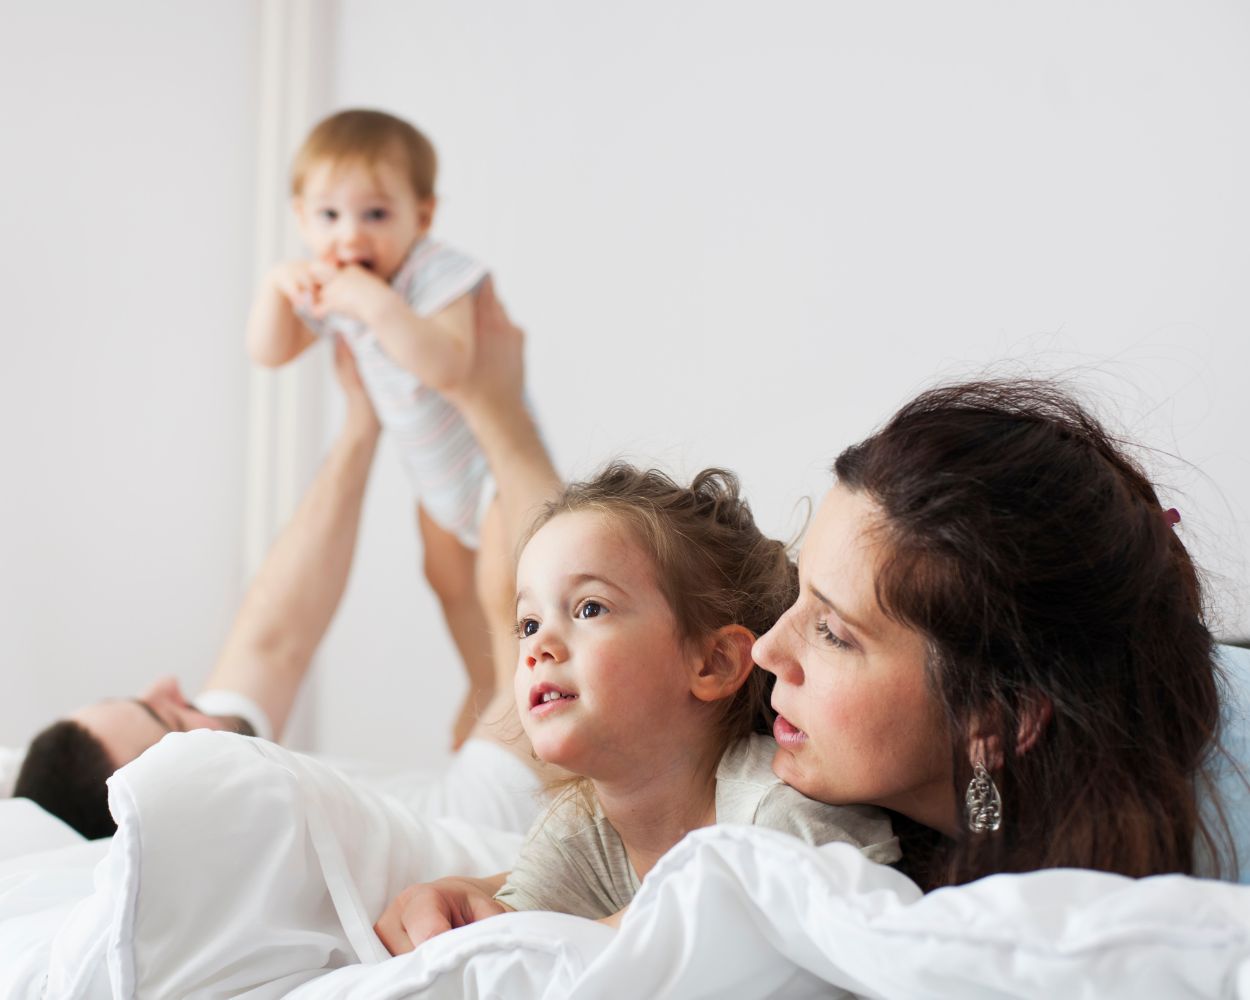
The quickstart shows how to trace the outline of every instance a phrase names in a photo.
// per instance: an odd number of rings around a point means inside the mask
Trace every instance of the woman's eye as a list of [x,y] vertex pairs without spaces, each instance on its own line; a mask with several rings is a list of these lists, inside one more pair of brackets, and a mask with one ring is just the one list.
[[821,619],[816,623],[816,630],[826,644],[832,647],[840,649],[849,649],[853,648],[851,644],[833,633],[828,624],[827,620]]
[[588,600],[579,605],[575,613],[576,617],[585,619],[599,616],[605,609],[597,601]]
[[533,619],[522,619],[515,627],[516,634],[521,638],[533,636],[538,631],[539,623]]

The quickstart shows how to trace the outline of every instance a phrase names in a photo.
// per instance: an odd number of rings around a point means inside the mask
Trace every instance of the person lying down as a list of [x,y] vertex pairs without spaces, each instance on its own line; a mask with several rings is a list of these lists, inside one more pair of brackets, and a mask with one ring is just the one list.
[[839,841],[858,847],[870,860],[892,864],[901,854],[886,813],[871,806],[831,806],[808,799],[779,780],[769,767],[777,747],[769,732],[766,676],[752,661],[752,645],[796,599],[797,573],[782,544],[760,533],[731,473],[706,469],[685,489],[663,474],[616,463],[590,481],[572,485],[540,515],[521,553],[517,573],[517,629],[520,645],[514,688],[517,709],[536,756],[571,773],[531,831],[512,872],[481,879],[454,877],[408,887],[392,901],[373,928],[392,955],[405,952],[438,933],[510,910],[555,910],[615,924],[658,859],[693,829],[717,823],[760,825],[789,833],[815,845]]

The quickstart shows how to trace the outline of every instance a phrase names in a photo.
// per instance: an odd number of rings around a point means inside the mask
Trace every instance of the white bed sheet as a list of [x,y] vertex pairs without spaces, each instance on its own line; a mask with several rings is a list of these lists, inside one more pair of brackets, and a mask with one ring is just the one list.
[[737,1000],[853,996],[878,997],[1250,997],[1250,888],[1177,876],[1136,881],[1087,871],[1057,870],[1021,876],[1000,876],[922,897],[910,881],[841,844],[816,849],[772,831],[718,826],[692,833],[650,874],[618,934],[577,918],[548,914],[512,914],[444,935],[411,954],[377,966],[345,968],[301,987],[291,1000],[493,997],[523,998],[733,998]]
[[[27,801],[17,800],[0,804],[0,821],[7,822],[17,814],[6,806],[20,804],[30,809],[38,822],[27,829],[40,827],[53,833],[52,842],[69,844],[34,853],[24,850],[18,855],[0,862],[0,998],[39,996],[50,965],[53,940],[77,903],[93,894],[93,873],[109,849],[109,841],[87,842]],[[62,839],[58,825],[69,835]]]
[[[646,881],[620,932],[556,913],[508,915],[442,936],[411,955],[387,960],[371,929],[372,921],[403,884],[454,872],[485,874],[508,866],[521,838],[448,820],[418,821],[403,802],[360,789],[332,769],[271,745],[224,733],[176,734],[113,778],[112,793],[121,831],[115,840],[86,843],[26,802],[3,802],[4,816],[21,817],[6,841],[23,856],[0,863],[0,997],[293,997],[304,1000],[338,997],[703,997],[907,996],[1011,997],[1040,995],[1250,997],[1250,887],[1175,876],[1136,881],[1082,870],[995,877],[923,897],[907,879],[839,844],[815,849],[771,831],[722,827],[695,832],[665,857]],[[68,845],[30,855],[29,848]],[[1245,687],[1238,708],[1245,722]]]
[[816,849],[774,831],[724,826],[694,832],[649,874],[619,933],[571,916],[535,913],[505,915],[441,936],[408,956],[386,959],[370,926],[387,901],[406,883],[455,871],[499,871],[520,842],[449,821],[418,823],[397,800],[364,792],[327,767],[270,745],[226,734],[196,733],[173,737],[118,774],[111,787],[120,826],[90,893],[59,926],[49,956],[48,997],[256,998],[527,997],[704,997],[767,998],[820,996],[933,997],[1113,996],[1250,997],[1250,887],[1176,876],[1137,881],[1099,873],[1061,870],[992,878],[923,896],[908,879],[841,844]]

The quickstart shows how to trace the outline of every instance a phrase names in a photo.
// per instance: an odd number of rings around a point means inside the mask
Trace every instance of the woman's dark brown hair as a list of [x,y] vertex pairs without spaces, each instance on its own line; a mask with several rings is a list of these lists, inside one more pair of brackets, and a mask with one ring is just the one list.
[[[912,856],[912,870],[928,885],[964,882],[990,873],[1072,865],[1136,876],[1194,870],[1196,835],[1218,858],[1217,840],[1202,824],[1194,790],[1218,736],[1221,684],[1197,571],[1146,475],[1092,415],[1058,386],[1040,380],[978,381],[927,391],[901,409],[878,433],[841,453],[833,468],[840,484],[868,496],[878,507],[885,554],[877,582],[877,598],[886,613],[928,640],[928,680],[952,732],[956,801],[961,804],[970,775],[968,749],[974,731],[998,737],[1004,764],[994,775],[1004,800],[1002,828],[996,833],[964,835]],[[1054,708],[1035,743],[1017,754],[1017,732],[1046,703]]]

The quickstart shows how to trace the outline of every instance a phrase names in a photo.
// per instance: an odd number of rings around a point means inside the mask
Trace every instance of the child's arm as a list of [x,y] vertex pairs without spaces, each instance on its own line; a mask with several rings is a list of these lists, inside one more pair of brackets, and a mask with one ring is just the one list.
[[316,283],[310,261],[296,260],[278,264],[269,272],[257,293],[249,317],[246,337],[248,353],[256,363],[271,367],[279,366],[293,359],[317,339],[295,312],[295,303],[312,307],[316,294]]
[[315,266],[314,275],[322,280],[315,308],[316,316],[338,313],[357,319],[371,329],[388,355],[403,368],[416,375],[426,385],[440,392],[464,379],[471,365],[475,316],[472,296],[464,295],[433,316],[419,317],[401,296],[370,270],[354,265],[338,269],[322,264]]
[[392,901],[374,926],[375,933],[392,955],[406,953],[430,938],[446,931],[492,916],[511,911],[510,907],[495,900],[494,895],[506,882],[507,872],[484,878],[450,877],[410,886]]

